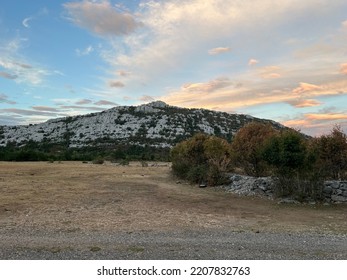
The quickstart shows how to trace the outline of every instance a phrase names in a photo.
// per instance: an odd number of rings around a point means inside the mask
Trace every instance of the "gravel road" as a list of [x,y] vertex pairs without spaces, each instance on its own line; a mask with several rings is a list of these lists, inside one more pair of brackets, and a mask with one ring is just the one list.
[[0,232],[0,259],[114,259],[234,259],[238,260],[247,259],[258,259],[262,260],[275,259],[347,259],[347,235],[339,235],[304,233],[277,233],[244,231],[246,232],[231,232],[223,229],[219,230],[191,231],[150,231],[101,233],[96,231],[83,233],[53,232],[27,232],[22,234],[5,232]]

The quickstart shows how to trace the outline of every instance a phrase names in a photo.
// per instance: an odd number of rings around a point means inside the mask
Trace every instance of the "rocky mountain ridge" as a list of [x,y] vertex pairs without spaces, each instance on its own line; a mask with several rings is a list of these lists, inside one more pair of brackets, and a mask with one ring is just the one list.
[[198,132],[202,132],[230,139],[241,127],[250,122],[257,121],[270,124],[277,128],[283,128],[282,124],[269,120],[259,119],[248,115],[234,114],[203,109],[190,109],[171,106],[161,101],[157,101],[137,106],[119,106],[97,113],[53,119],[43,123],[31,125],[0,126],[0,146],[11,144],[18,146],[25,145],[28,141],[54,143],[63,143],[70,148],[78,148],[105,145],[120,144],[168,148]]

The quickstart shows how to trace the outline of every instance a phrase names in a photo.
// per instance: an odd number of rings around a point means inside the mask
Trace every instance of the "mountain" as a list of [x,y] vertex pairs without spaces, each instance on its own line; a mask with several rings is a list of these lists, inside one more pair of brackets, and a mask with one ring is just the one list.
[[190,109],[171,106],[161,101],[157,101],[139,106],[121,106],[97,113],[48,120],[47,122],[32,125],[0,126],[0,146],[4,147],[9,144],[17,146],[22,146],[30,142],[63,144],[69,148],[98,147],[110,147],[115,145],[148,146],[158,148],[168,148],[198,132],[202,132],[230,139],[241,127],[250,122],[257,121],[270,124],[277,128],[284,128],[281,124],[270,120],[260,119],[248,115],[236,114],[200,109]]

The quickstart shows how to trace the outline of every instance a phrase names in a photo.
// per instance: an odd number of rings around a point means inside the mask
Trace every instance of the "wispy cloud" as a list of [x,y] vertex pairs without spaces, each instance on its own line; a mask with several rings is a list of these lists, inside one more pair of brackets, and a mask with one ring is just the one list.
[[1,94],[0,92],[0,103],[12,104],[16,104],[16,102],[10,100],[8,96],[4,94]]
[[125,86],[125,84],[123,82],[119,81],[110,81],[109,83],[109,87],[114,88],[121,88]]
[[154,98],[148,95],[144,95],[140,97],[139,100],[139,101],[146,102],[151,102],[155,100]]
[[91,54],[94,50],[95,49],[91,46],[89,46],[84,49],[83,50],[77,49],[75,51],[78,57],[79,56],[86,56]]
[[34,17],[29,17],[25,18],[22,22],[22,25],[27,28],[30,28],[29,22],[34,19],[32,18]]
[[0,77],[7,79],[13,80],[17,78],[19,77],[16,75],[10,74],[6,72],[2,72],[1,70],[0,75]]
[[207,52],[211,55],[217,55],[230,52],[231,50],[231,48],[229,47],[218,47],[216,48],[211,49]]
[[110,101],[104,100],[100,100],[96,102],[94,102],[94,105],[103,106],[116,106],[119,104]]
[[18,83],[22,83],[34,85],[38,85],[42,83],[46,76],[53,75],[53,71],[50,71],[34,62],[27,62],[30,61],[21,55],[22,43],[28,41],[24,39],[20,39],[16,38],[7,42],[4,47],[0,47],[0,66],[7,71],[0,71],[0,76],[7,79],[11,79]]
[[322,102],[312,99],[297,99],[293,100],[289,100],[288,103],[293,106],[297,108],[313,107],[318,106],[323,104]]
[[84,105],[93,103],[92,102],[92,100],[88,99],[80,99],[82,100],[78,100],[78,101],[74,103],[78,105]]

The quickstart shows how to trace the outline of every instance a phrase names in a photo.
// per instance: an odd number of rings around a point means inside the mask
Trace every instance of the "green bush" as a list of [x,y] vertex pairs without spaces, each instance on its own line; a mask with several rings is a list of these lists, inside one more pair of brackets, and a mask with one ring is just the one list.
[[275,185],[275,194],[278,196],[291,196],[303,201],[308,198],[319,199],[323,198],[323,182],[322,177],[316,166],[316,159],[310,148],[309,143],[300,133],[294,130],[285,130],[280,133],[273,136],[268,140],[264,147],[262,154],[263,159],[270,165],[272,166],[277,181]]

